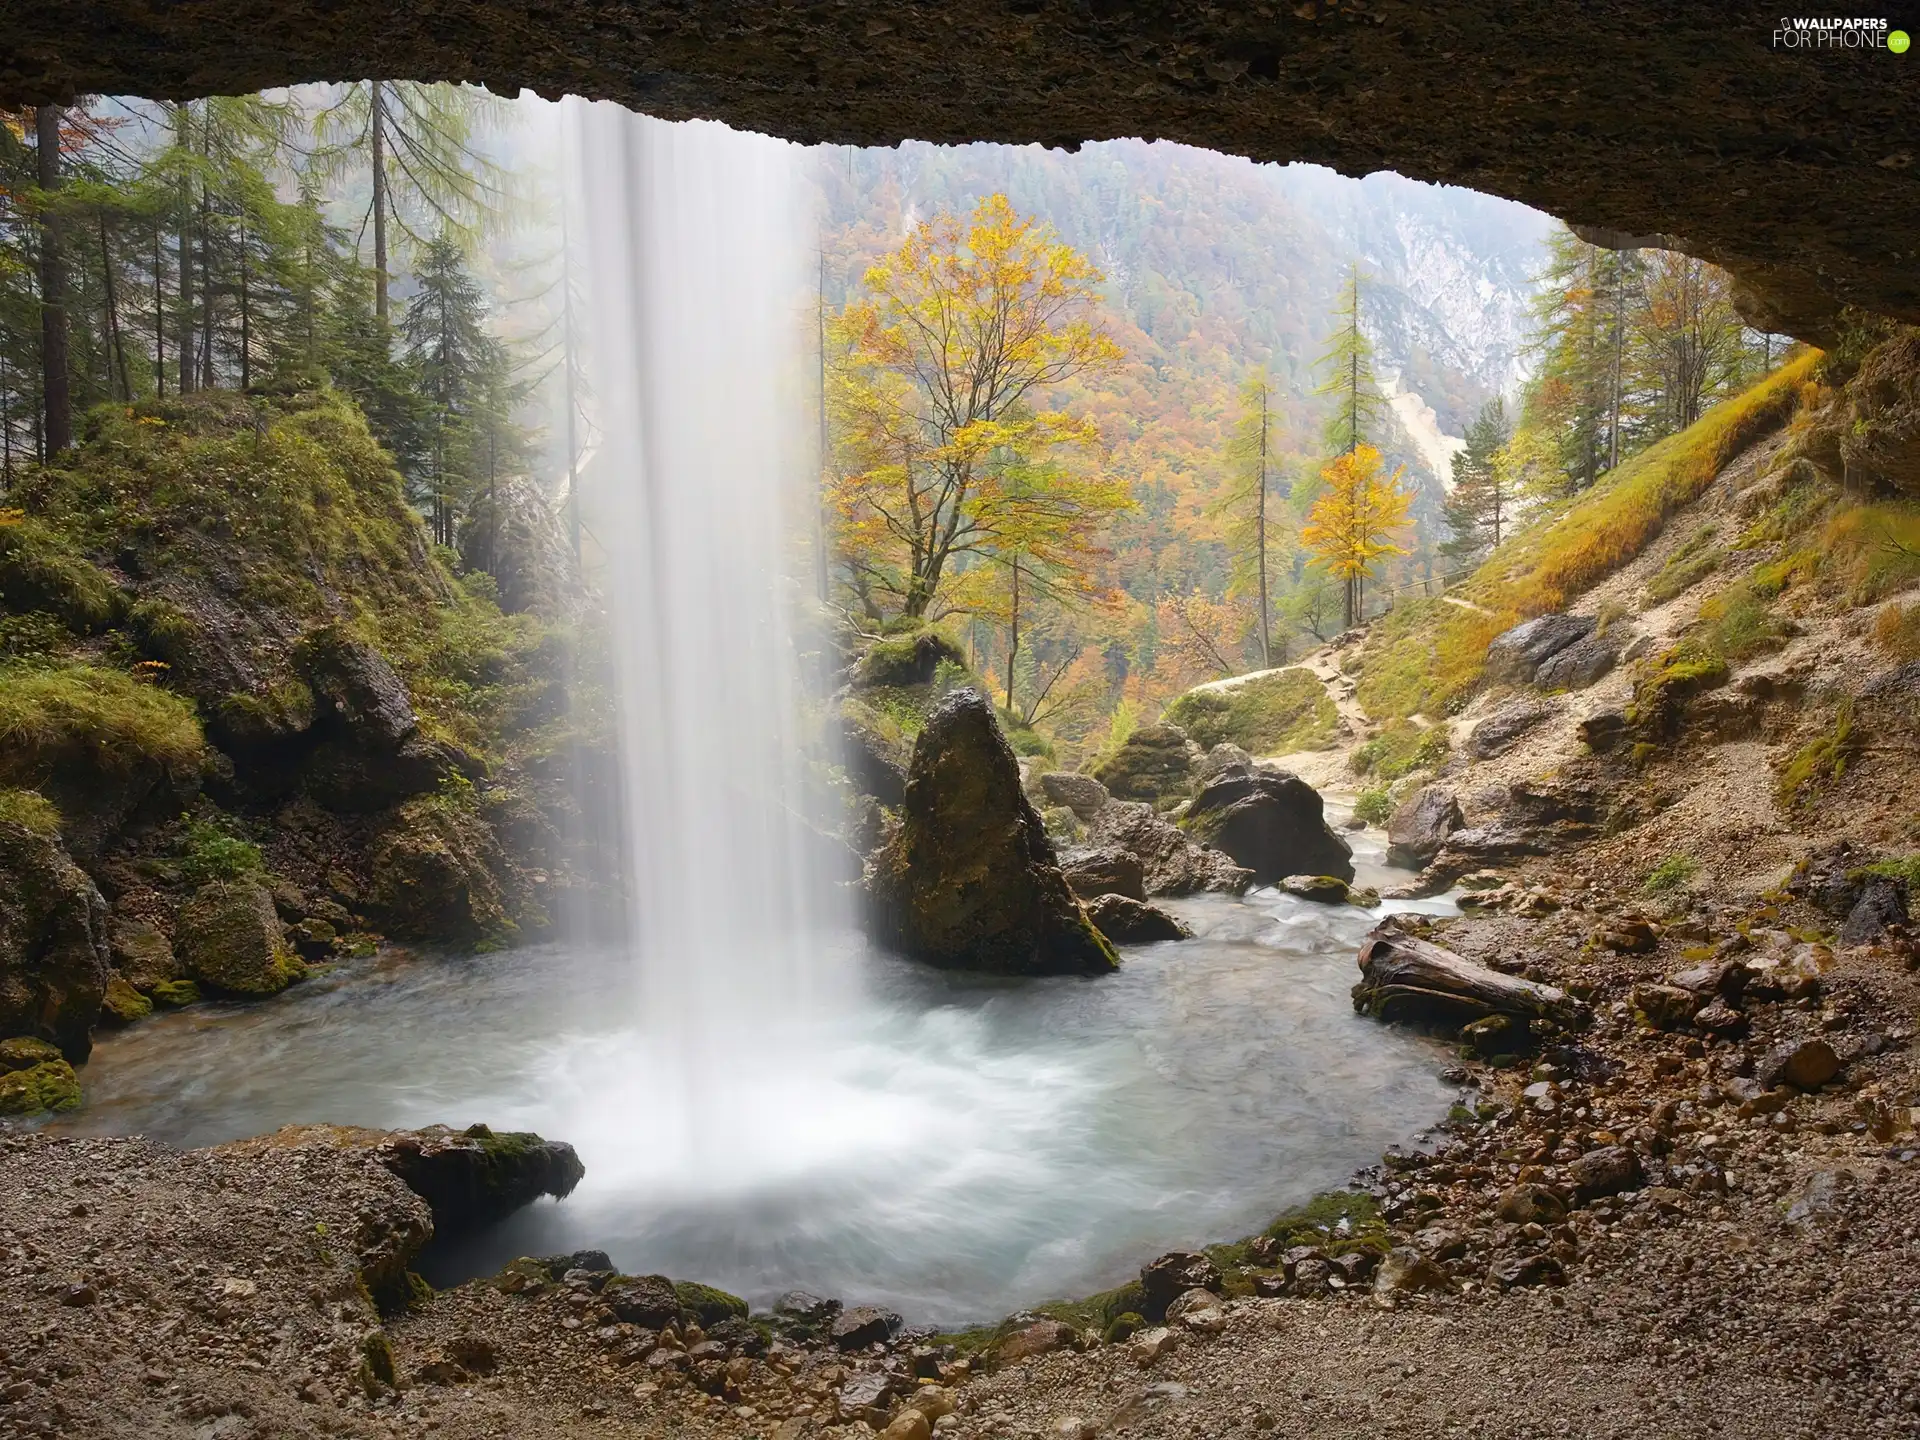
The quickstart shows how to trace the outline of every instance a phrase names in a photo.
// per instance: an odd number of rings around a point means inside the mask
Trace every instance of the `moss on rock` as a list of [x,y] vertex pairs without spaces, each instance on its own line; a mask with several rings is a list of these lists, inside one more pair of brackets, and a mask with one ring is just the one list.
[[15,1036],[0,1042],[0,1073],[29,1069],[62,1058],[60,1050],[48,1042],[32,1036]]
[[1175,725],[1164,724],[1137,728],[1112,753],[1096,763],[1091,772],[1115,799],[1150,803],[1158,809],[1167,809],[1189,796],[1195,777],[1195,762],[1187,734]]
[[0,1115],[23,1117],[46,1113],[58,1113],[78,1108],[82,1101],[82,1093],[76,1072],[64,1059],[52,1059],[29,1068],[9,1071],[0,1075]]
[[746,1319],[749,1313],[748,1303],[739,1297],[712,1286],[696,1282],[682,1281],[674,1283],[673,1290],[681,1305],[698,1318],[703,1327],[710,1327],[730,1318]]
[[229,994],[260,998],[277,993],[305,976],[305,966],[287,942],[268,887],[250,875],[236,879],[205,884],[181,908],[177,929],[178,957],[191,979]]
[[103,996],[102,1015],[123,1026],[147,1018],[153,1011],[153,1002],[133,986],[125,977],[115,973],[110,977]]
[[201,996],[198,985],[193,980],[179,979],[155,983],[147,993],[156,1005],[168,1008],[180,1008],[200,1002]]
[[35,1035],[53,1043],[70,1061],[84,1061],[90,1048],[90,1035],[109,979],[106,903],[91,880],[71,859],[57,834],[44,833],[19,823],[0,821],[0,1034]]
[[468,942],[508,938],[514,931],[498,878],[505,868],[496,837],[470,796],[459,792],[419,798],[394,809],[373,849],[371,905],[390,933],[400,937],[442,938]]

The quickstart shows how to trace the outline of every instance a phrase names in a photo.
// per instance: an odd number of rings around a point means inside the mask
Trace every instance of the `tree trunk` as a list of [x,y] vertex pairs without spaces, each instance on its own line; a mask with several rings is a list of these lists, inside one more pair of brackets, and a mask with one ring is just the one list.
[[157,398],[164,398],[164,349],[165,345],[163,263],[160,225],[156,219],[153,234],[153,257],[154,335],[155,356],[154,375]]
[[1019,646],[1019,582],[1020,568],[1017,554],[1012,562],[1012,585],[1010,615],[1010,638],[1007,671],[1006,709],[1011,713],[1014,709],[1015,664]]
[[[196,349],[193,315],[192,245],[193,213],[191,180],[184,173],[179,183],[177,232],[178,296],[180,310],[178,356],[178,392],[184,395],[196,389],[195,363]],[[190,102],[175,105],[175,121],[178,131],[177,143],[183,154],[192,154],[192,115]]]
[[251,387],[250,351],[251,345],[249,274],[247,248],[248,238],[244,219],[240,227],[239,272],[240,345],[239,350],[240,374],[240,387],[243,393]]
[[1390,918],[1370,931],[1356,958],[1362,977],[1351,993],[1355,1010],[1385,1021],[1408,1020],[1454,1028],[1495,1014],[1526,1022],[1539,1017],[1567,1027],[1579,1021],[1579,1006],[1566,992],[1490,969],[1405,932],[1396,918]]
[[199,339],[200,349],[198,367],[200,381],[205,388],[214,388],[215,380],[213,342],[214,321],[211,246],[211,194],[203,184],[201,191],[198,226],[199,234],[201,321]]
[[[45,450],[49,459],[71,445],[71,401],[68,365],[68,320],[66,308],[66,282],[60,219],[52,213],[44,213],[41,220],[40,255],[43,393]],[[47,105],[36,110],[37,181],[49,206],[61,183],[59,152],[62,106]]]
[[1264,388],[1261,394],[1261,407],[1258,470],[1258,495],[1256,537],[1258,553],[1258,567],[1262,669],[1271,668],[1273,664],[1270,628],[1270,609],[1266,535],[1267,474],[1266,467],[1268,440],[1268,401]]
[[111,347],[117,365],[122,397],[130,402],[133,398],[131,390],[130,374],[118,318],[116,294],[106,218],[104,210],[99,214],[99,221],[106,316]]
[[384,82],[370,81],[370,104],[369,133],[371,154],[372,200],[375,259],[374,270],[376,319],[384,341],[389,323],[389,286],[387,232],[387,194],[385,168],[386,143]]

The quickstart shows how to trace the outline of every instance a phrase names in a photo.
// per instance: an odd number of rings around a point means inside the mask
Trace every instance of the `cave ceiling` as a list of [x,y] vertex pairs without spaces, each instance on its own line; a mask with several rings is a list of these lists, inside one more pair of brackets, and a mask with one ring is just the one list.
[[1832,340],[1843,304],[1920,323],[1920,57],[1877,46],[1777,48],[1780,4],[1323,0],[1278,4],[1133,3],[1129,0],[494,0],[9,0],[0,34],[0,100],[18,106],[107,92],[176,99],[362,76],[482,83],[498,93],[586,94],[667,118],[706,117],[807,142],[996,141],[1064,146],[1122,136],[1175,140],[1266,161],[1313,161],[1357,176],[1380,168],[1513,198],[1565,218],[1603,242],[1661,237],[1734,271],[1748,317],[1818,343]]

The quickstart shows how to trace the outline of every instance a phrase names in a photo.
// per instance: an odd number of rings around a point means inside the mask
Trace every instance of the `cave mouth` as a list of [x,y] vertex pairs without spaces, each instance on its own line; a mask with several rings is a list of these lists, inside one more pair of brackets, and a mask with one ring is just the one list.
[[16,105],[115,92],[169,98],[245,92],[354,73],[476,82],[502,93],[583,94],[670,119],[701,117],[800,141],[863,145],[986,140],[1066,146],[1114,136],[1169,139],[1259,160],[1306,160],[1357,175],[1384,169],[1518,200],[1603,236],[1660,238],[1734,272],[1749,322],[1821,345],[1835,340],[1844,307],[1920,321],[1911,236],[1920,232],[1920,198],[1908,174],[1920,151],[1920,114],[1892,25],[1855,31],[1866,43],[1806,43],[1771,9],[1750,0],[1687,12],[1641,0],[1602,7],[1534,7],[1495,15],[1469,1],[1320,0],[1226,11],[1201,5],[958,0],[905,22],[896,7],[863,0],[827,8],[770,1],[605,7],[586,0],[554,0],[535,15],[506,2],[460,5],[457,19],[358,0],[211,0],[164,10],[113,0],[79,10],[37,6],[14,18],[0,70],[0,100]]

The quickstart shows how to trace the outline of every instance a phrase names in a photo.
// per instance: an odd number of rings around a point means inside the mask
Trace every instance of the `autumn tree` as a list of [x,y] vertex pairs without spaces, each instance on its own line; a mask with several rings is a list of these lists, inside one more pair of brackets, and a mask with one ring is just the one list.
[[1330,575],[1344,586],[1344,621],[1349,628],[1364,616],[1364,584],[1375,562],[1386,556],[1408,553],[1391,538],[1407,523],[1413,494],[1403,485],[1403,469],[1384,476],[1380,452],[1363,442],[1337,458],[1322,470],[1324,486],[1301,533],[1301,542],[1319,558]]
[[1257,629],[1262,669],[1274,665],[1272,571],[1286,559],[1292,530],[1269,511],[1281,438],[1275,385],[1264,368],[1248,377],[1240,392],[1240,414],[1227,444],[1228,480],[1213,510],[1225,523],[1227,540],[1234,558],[1228,595],[1252,594],[1257,607]]
[[1314,393],[1333,402],[1323,435],[1328,454],[1347,454],[1368,440],[1378,424],[1386,404],[1372,371],[1373,349],[1362,328],[1361,274],[1357,263],[1352,265],[1335,307],[1335,328],[1327,346],[1315,364],[1322,378]]
[[1643,303],[1633,321],[1632,362],[1636,380],[1645,396],[1650,438],[1686,428],[1701,416],[1710,398],[1743,379],[1746,357],[1744,329],[1731,303],[1731,276],[1704,261],[1674,252],[1654,252],[1646,268]]
[[[839,458],[829,482],[838,556],[853,594],[867,613],[920,619],[933,611],[944,583],[988,565],[1005,570],[1010,619],[1017,626],[1016,580],[1060,577],[1079,568],[1099,521],[1129,503],[1125,488],[1102,478],[1091,461],[1099,436],[1091,419],[1044,407],[1051,386],[1117,364],[1121,351],[1096,320],[1100,272],[1039,222],[1016,215],[1003,195],[981,199],[967,221],[943,212],[915,226],[905,241],[865,272],[864,289],[829,326],[832,356],[827,385]],[[976,592],[964,604],[986,604]]]
[[1443,514],[1452,536],[1440,546],[1441,552],[1454,562],[1474,561],[1498,546],[1510,527],[1516,499],[1514,478],[1505,452],[1512,435],[1503,400],[1497,396],[1484,403],[1474,421],[1467,428],[1464,447],[1452,457],[1452,486],[1443,505]]

